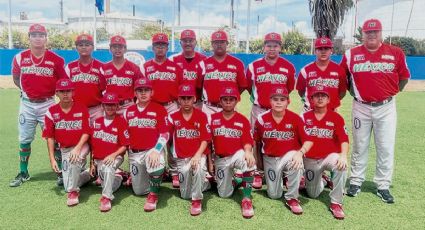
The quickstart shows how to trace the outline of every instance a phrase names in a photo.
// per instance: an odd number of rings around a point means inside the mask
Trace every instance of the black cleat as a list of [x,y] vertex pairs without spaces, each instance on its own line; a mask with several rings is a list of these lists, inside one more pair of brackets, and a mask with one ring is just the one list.
[[377,196],[381,198],[383,202],[391,204],[394,203],[394,197],[391,195],[389,190],[388,189],[384,189],[382,190],[377,190]]
[[346,195],[347,195],[351,197],[356,197],[361,191],[361,187],[357,185],[350,184],[348,190],[347,188]]

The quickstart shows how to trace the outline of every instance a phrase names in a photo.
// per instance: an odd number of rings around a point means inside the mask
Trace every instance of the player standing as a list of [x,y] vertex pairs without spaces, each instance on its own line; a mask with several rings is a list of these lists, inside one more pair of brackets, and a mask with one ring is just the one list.
[[85,170],[86,158],[89,153],[89,148],[88,141],[90,133],[89,116],[87,108],[83,105],[73,102],[74,88],[73,83],[69,78],[59,80],[56,84],[56,94],[59,99],[59,103],[50,107],[45,116],[45,126],[43,132],[43,137],[47,139],[47,145],[51,167],[58,174],[60,170],[54,156],[55,141],[59,144],[62,162],[62,170],[65,191],[68,193],[67,198],[67,206],[73,206],[79,204],[79,195],[80,187],[91,179],[89,172]]
[[233,178],[234,174],[234,170],[240,170],[242,173],[242,184],[243,198],[241,204],[243,218],[251,218],[254,214],[251,197],[253,177],[253,173],[256,168],[254,155],[252,149],[253,142],[249,120],[235,110],[236,104],[240,99],[239,90],[235,87],[227,86],[222,89],[219,95],[222,111],[211,115],[211,127],[213,138],[213,147],[215,151],[214,157],[215,173],[217,184],[218,196],[226,198],[232,195],[237,184],[234,184]]
[[254,136],[256,143],[260,142],[262,146],[261,149],[256,149],[263,154],[264,170],[266,175],[267,193],[270,198],[275,199],[281,198],[283,193],[283,177],[287,177],[287,186],[288,190],[284,195],[287,205],[293,213],[299,215],[303,212],[298,200],[299,194],[299,187],[302,175],[304,170],[303,165],[303,155],[308,152],[313,144],[305,134],[303,121],[297,114],[287,109],[289,102],[289,96],[286,88],[277,86],[272,88],[270,95],[271,110],[261,114],[257,119],[254,130]]
[[[185,30],[181,32],[180,41],[181,46],[184,50],[179,54],[171,56],[169,59],[174,62],[178,65],[183,69],[183,78],[182,83],[189,83],[196,87],[197,81],[200,76],[198,76],[200,69],[199,62],[207,58],[206,56],[200,53],[195,51],[196,46],[197,44],[195,31],[191,30]],[[202,107],[202,99],[201,101],[202,94],[201,90],[197,88],[197,91],[195,107],[201,109]]]
[[303,110],[305,112],[312,109],[311,96],[311,90],[318,85],[323,86],[330,96],[329,110],[335,110],[341,105],[340,101],[345,96],[347,88],[347,83],[345,71],[336,63],[330,60],[330,57],[333,51],[333,42],[328,38],[324,37],[315,39],[315,48],[316,58],[315,62],[309,63],[300,70],[297,81],[296,87],[304,105]]
[[342,206],[346,178],[347,162],[347,156],[349,148],[348,136],[343,117],[331,109],[332,107],[328,108],[330,101],[330,92],[324,87],[319,85],[310,89],[310,100],[314,109],[303,114],[306,128],[306,132],[311,138],[313,142],[313,146],[304,157],[304,162],[306,181],[306,188],[308,196],[316,199],[324,189],[326,181],[322,179],[322,174],[325,170],[333,172],[332,180],[333,187],[329,194],[331,201],[330,210],[336,219],[344,219],[345,215]]
[[[8,184],[12,187],[18,187],[24,182],[29,180],[30,176],[28,172],[28,164],[31,153],[31,144],[34,139],[37,124],[40,123],[42,130],[44,125],[44,117],[49,107],[54,104],[55,86],[57,80],[61,78],[66,78],[67,76],[64,70],[64,60],[53,52],[46,49],[47,37],[47,31],[45,27],[39,24],[34,24],[30,26],[28,35],[30,47],[15,56],[12,63],[12,72],[14,84],[21,90],[21,97],[19,109],[19,122],[18,126],[19,138],[19,150],[20,170],[17,176]],[[55,157],[60,168],[60,152],[56,151]],[[58,178],[58,186],[62,180],[60,175]]]
[[134,104],[134,82],[139,78],[144,77],[139,67],[135,64],[125,59],[124,56],[127,50],[126,42],[125,38],[119,35],[116,35],[110,38],[110,50],[112,54],[112,60],[104,65],[101,72],[104,76],[106,80],[106,90],[109,92],[114,93],[118,95],[120,108],[117,112],[121,116],[127,108]]
[[201,111],[193,107],[196,101],[196,87],[192,84],[183,84],[179,86],[178,101],[180,106],[179,110],[169,114],[168,119],[170,124],[173,141],[173,154],[176,159],[177,168],[179,175],[180,189],[181,197],[185,199],[192,199],[190,214],[194,216],[199,215],[202,211],[202,202],[203,196],[202,192],[209,188],[209,183],[206,179],[206,158],[205,151],[210,140],[211,142],[211,133],[206,115]]
[[74,83],[75,87],[74,96],[74,101],[84,105],[88,108],[90,116],[90,125],[98,118],[101,117],[103,112],[101,104],[102,96],[102,92],[105,90],[106,86],[105,78],[101,72],[102,63],[91,56],[94,48],[92,35],[84,34],[80,34],[76,39],[75,43],[77,52],[79,53],[79,59],[72,62],[66,65],[65,70],[70,78]]
[[123,180],[122,176],[116,173],[117,169],[123,162],[123,156],[125,153],[129,144],[129,136],[126,121],[121,116],[117,116],[116,112],[118,109],[119,104],[118,95],[107,92],[103,96],[102,101],[102,105],[104,112],[104,116],[96,119],[92,126],[91,142],[92,156],[90,171],[91,176],[95,175],[97,168],[97,173],[102,179],[101,185],[102,187],[102,196],[100,200],[100,211],[105,212],[109,211],[111,208],[111,202],[114,198],[113,194],[120,186]]
[[374,180],[377,187],[377,194],[385,203],[394,203],[394,199],[389,190],[392,180],[392,176],[394,164],[394,150],[395,144],[397,116],[395,98],[396,94],[404,88],[410,78],[410,74],[407,67],[405,55],[401,49],[397,47],[382,43],[382,26],[380,21],[376,19],[369,19],[363,24],[362,31],[363,44],[346,51],[341,63],[342,67],[346,70],[349,80],[349,87],[350,93],[354,98],[352,111],[353,123],[353,149],[351,161],[351,168],[350,185],[347,191],[348,196],[356,196],[360,191],[365,178],[371,134],[373,129],[377,156]]
[[129,107],[126,111],[124,115],[127,122],[130,138],[129,155],[129,159],[133,190],[136,195],[143,195],[149,193],[146,202],[143,209],[148,212],[155,210],[158,199],[158,193],[159,191],[165,164],[164,157],[164,149],[169,138],[167,123],[167,113],[164,107],[152,101],[152,98],[154,93],[152,83],[147,78],[139,78],[135,84],[135,94],[137,99],[137,103]]

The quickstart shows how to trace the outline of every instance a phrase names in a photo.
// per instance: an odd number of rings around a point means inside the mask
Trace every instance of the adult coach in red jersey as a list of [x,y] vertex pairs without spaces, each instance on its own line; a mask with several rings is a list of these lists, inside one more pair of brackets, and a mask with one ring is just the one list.
[[313,62],[308,64],[301,69],[297,79],[296,87],[304,105],[303,110],[304,112],[312,109],[311,97],[312,89],[320,84],[328,93],[330,97],[329,109],[334,110],[340,106],[340,101],[346,94],[347,87],[346,72],[337,64],[329,59],[333,51],[333,42],[328,38],[324,37],[315,39],[315,48],[316,60]]
[[319,85],[310,89],[310,95],[313,109],[303,114],[306,133],[311,137],[313,144],[312,148],[304,155],[304,162],[306,182],[306,189],[309,197],[316,198],[321,194],[324,189],[326,182],[322,177],[322,173],[327,170],[333,173],[332,179],[333,187],[329,194],[331,202],[329,208],[333,215],[337,219],[344,219],[345,215],[342,206],[346,178],[347,162],[347,156],[349,148],[348,135],[343,117],[328,107],[330,100],[330,95],[328,91],[325,87]]
[[80,34],[76,39],[75,43],[77,51],[79,54],[79,59],[72,62],[66,65],[65,70],[70,78],[74,83],[75,87],[74,96],[74,101],[78,103],[82,104],[88,108],[90,116],[90,125],[98,118],[101,117],[103,112],[101,104],[102,94],[106,87],[106,81],[101,71],[102,63],[92,57],[93,48],[94,48],[92,35],[84,34]]
[[225,31],[218,30],[211,35],[211,43],[214,55],[200,62],[201,70],[200,77],[198,80],[198,88],[202,89],[202,100],[203,102],[202,111],[206,113],[209,118],[212,114],[222,110],[220,103],[220,91],[225,87],[234,87],[238,89],[240,94],[248,87],[247,83],[243,63],[238,59],[227,53],[228,37]]
[[392,180],[392,176],[394,164],[394,150],[395,144],[397,116],[395,100],[396,94],[404,88],[410,77],[410,73],[407,67],[405,55],[401,49],[397,47],[382,43],[382,26],[380,21],[376,19],[369,19],[363,24],[362,31],[362,36],[363,44],[346,51],[341,63],[348,76],[350,93],[354,98],[352,111],[353,125],[353,149],[351,161],[351,174],[349,179],[350,185],[347,191],[347,195],[354,197],[361,191],[361,186],[365,179],[369,147],[372,129],[373,130],[377,156],[376,165],[376,172],[373,180],[377,187],[377,194],[385,203],[394,203],[394,199],[389,190]]
[[183,74],[183,70],[175,63],[167,59],[168,43],[169,43],[167,34],[161,33],[157,33],[152,36],[152,47],[154,54],[154,58],[146,62],[143,66],[143,72],[148,79],[152,82],[153,91],[155,92],[152,99],[155,102],[160,104],[165,107],[168,113],[178,110],[177,99],[178,91],[178,87],[182,82]]
[[[197,75],[200,69],[199,62],[207,58],[206,56],[200,53],[195,51],[196,46],[197,44],[195,31],[191,30],[185,30],[181,32],[180,39],[180,43],[183,50],[180,54],[173,55],[169,59],[174,62],[178,65],[183,69],[183,78],[182,82],[190,84],[196,87],[197,79],[201,76]],[[199,88],[197,91],[195,107],[201,109],[202,105],[201,97],[202,93]]]
[[[287,89],[289,94],[294,89],[295,81],[295,68],[291,63],[282,57],[279,56],[282,48],[282,39],[279,33],[269,33],[265,35],[264,40],[263,50],[266,55],[262,58],[258,59],[248,65],[246,72],[248,84],[248,90],[251,95],[250,99],[253,104],[250,117],[251,126],[253,129],[258,116],[271,108],[269,95],[272,88],[276,86],[280,86]],[[262,177],[259,172],[256,172],[254,178],[253,187],[259,190],[262,186]],[[259,170],[263,170],[263,164],[261,156],[256,155],[257,165]]]
[[[45,27],[39,24],[34,24],[30,26],[28,34],[30,47],[16,55],[12,62],[12,72],[14,84],[21,90],[21,97],[19,109],[18,129],[19,137],[19,149],[20,169],[18,175],[8,184],[12,187],[20,186],[24,182],[29,180],[30,176],[28,172],[28,164],[31,153],[31,144],[34,139],[37,125],[39,123],[43,130],[44,122],[44,116],[50,106],[54,105],[55,85],[58,79],[67,77],[64,68],[64,60],[53,52],[46,49],[47,39],[47,31]],[[57,160],[60,161],[60,154],[58,151]]]
[[127,50],[126,42],[125,38],[119,35],[116,35],[110,38],[110,50],[112,54],[112,61],[105,64],[102,68],[102,73],[106,80],[106,88],[108,92],[114,93],[118,95],[120,108],[117,112],[121,116],[127,108],[134,104],[134,82],[139,78],[144,77],[139,67],[135,64],[125,59],[124,56]]

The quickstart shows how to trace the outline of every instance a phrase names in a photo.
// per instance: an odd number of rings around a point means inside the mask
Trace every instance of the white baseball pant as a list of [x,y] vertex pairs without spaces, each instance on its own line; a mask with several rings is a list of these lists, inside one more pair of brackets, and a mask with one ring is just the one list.
[[113,193],[114,192],[120,187],[123,178],[121,176],[115,175],[116,171],[123,162],[123,157],[119,155],[115,159],[114,163],[111,165],[104,165],[103,160],[99,160],[95,159],[94,164],[97,168],[97,172],[99,176],[102,180],[101,187],[102,185],[102,196],[103,196],[111,200],[115,199],[114,198]]

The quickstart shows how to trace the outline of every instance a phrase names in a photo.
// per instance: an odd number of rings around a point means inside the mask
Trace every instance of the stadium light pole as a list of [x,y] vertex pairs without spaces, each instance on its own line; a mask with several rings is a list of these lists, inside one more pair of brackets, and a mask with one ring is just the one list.
[[247,18],[247,26],[246,43],[246,51],[245,51],[248,55],[249,51],[249,47],[250,43],[249,45],[250,28],[250,16],[251,4],[251,0],[248,0]]
[[8,1],[9,5],[8,3],[9,10],[9,14],[8,29],[8,48],[11,49],[13,48],[12,37],[11,20],[12,15],[11,12],[11,0]]

